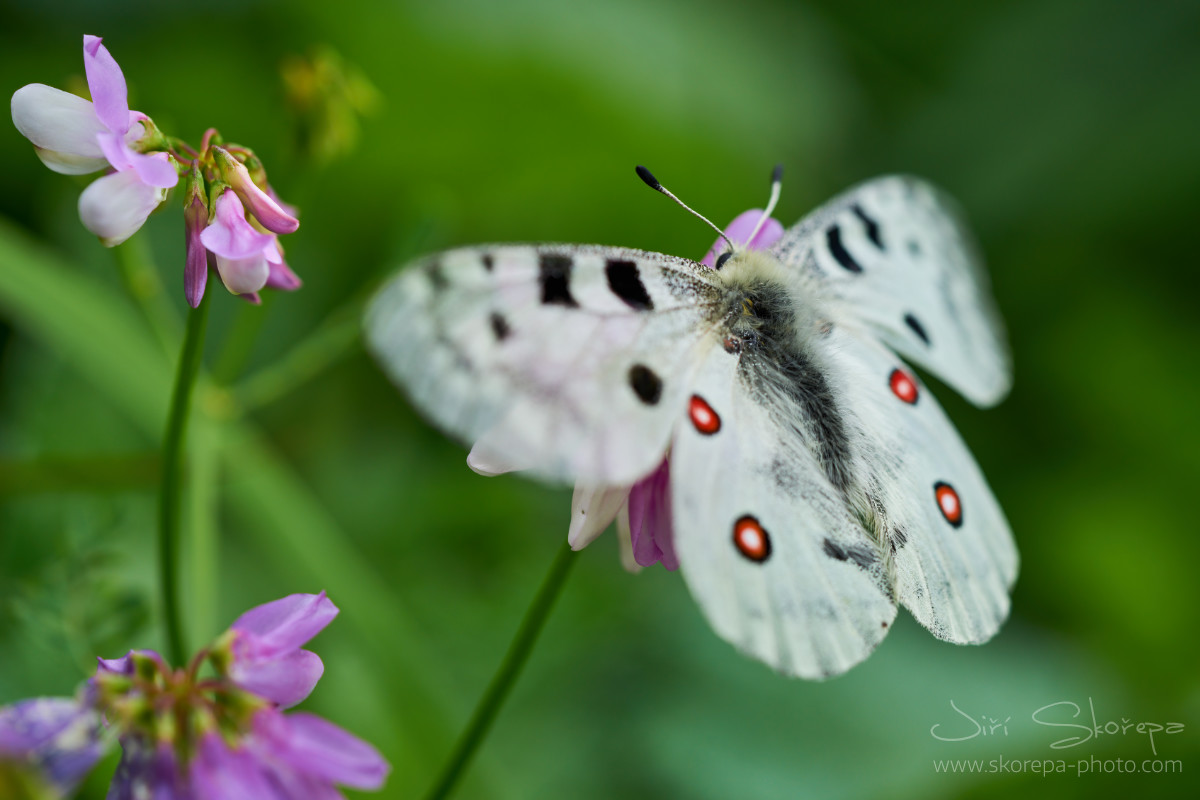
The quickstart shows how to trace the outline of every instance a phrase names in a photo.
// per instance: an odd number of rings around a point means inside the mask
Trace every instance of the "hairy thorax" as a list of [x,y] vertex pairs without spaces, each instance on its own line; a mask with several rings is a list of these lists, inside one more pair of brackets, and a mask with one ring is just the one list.
[[743,251],[728,258],[717,272],[724,290],[720,305],[724,318],[727,349],[764,348],[801,349],[827,326],[820,311],[820,300],[813,286],[797,271],[789,270],[769,254],[756,251]]
[[729,257],[718,272],[722,284],[723,344],[726,351],[739,357],[738,376],[755,399],[775,417],[776,424],[795,433],[794,441],[803,443],[822,468],[833,485],[849,495],[853,479],[851,446],[843,411],[833,388],[831,365],[822,355],[821,339],[829,333],[831,324],[822,311],[822,300],[815,286],[797,271],[786,269],[779,261],[766,253],[747,251]]

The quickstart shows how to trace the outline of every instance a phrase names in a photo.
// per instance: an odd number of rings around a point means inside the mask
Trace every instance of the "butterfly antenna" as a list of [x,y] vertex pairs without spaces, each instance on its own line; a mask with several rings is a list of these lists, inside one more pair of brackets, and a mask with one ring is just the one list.
[[639,177],[651,188],[665,195],[686,210],[710,226],[729,246],[731,250],[736,248],[724,232],[709,220],[685,204],[675,195],[664,187],[660,183],[646,167],[638,164],[636,171]]
[[763,213],[752,232],[746,241],[747,245],[754,240],[766,222],[770,217],[777,203],[781,193],[781,186],[783,169],[783,165],[781,164],[775,167],[772,173],[771,193],[766,210]]

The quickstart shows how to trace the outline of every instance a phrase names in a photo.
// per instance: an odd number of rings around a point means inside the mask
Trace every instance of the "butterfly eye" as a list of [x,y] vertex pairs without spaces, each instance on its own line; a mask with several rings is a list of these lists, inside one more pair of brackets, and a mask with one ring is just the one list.
[[715,265],[715,270],[720,270],[733,254],[734,253],[730,250],[721,254],[717,259]]

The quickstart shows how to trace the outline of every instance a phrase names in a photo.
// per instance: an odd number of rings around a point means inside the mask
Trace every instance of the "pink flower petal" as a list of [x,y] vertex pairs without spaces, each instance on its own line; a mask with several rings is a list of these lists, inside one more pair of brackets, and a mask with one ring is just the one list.
[[234,630],[253,634],[256,657],[267,657],[280,654],[301,647],[327,626],[340,612],[322,591],[318,594],[294,594],[256,607],[242,614],[230,627]]
[[88,85],[97,117],[110,131],[122,135],[129,130],[130,122],[126,83],[119,66],[102,43],[99,37],[84,35],[84,62]]
[[244,749],[232,750],[226,746],[218,733],[211,731],[203,735],[190,768],[194,797],[210,800],[288,800],[277,792],[267,779],[265,770],[256,758]]
[[131,152],[133,167],[143,182],[155,187],[164,189],[173,187],[179,182],[178,174],[168,155],[164,152],[144,153]]
[[573,496],[571,510],[571,518],[568,535],[568,541],[573,550],[580,550],[596,539],[613,522],[622,505],[629,499],[630,487],[590,486],[577,482]]
[[96,140],[97,134],[107,131],[96,115],[92,104],[80,97],[42,84],[31,84],[18,89],[11,98],[11,110],[13,122],[18,131],[38,148],[39,157],[53,170],[66,174],[86,174],[105,167],[104,154]]
[[284,716],[272,711],[265,711],[255,715],[255,732],[261,736],[272,754],[302,775],[363,790],[376,790],[382,786],[390,770],[389,766],[374,747],[336,725],[318,716],[302,712]]
[[[269,263],[260,255],[242,259],[231,259],[216,255],[215,260],[217,269],[223,283],[231,293],[246,296],[254,295],[265,286],[270,274]],[[257,305],[257,298],[250,301]]]
[[133,657],[135,652],[131,650],[125,655],[116,659],[108,659],[98,658],[97,674],[102,672],[111,673],[128,676],[133,675],[134,671]]
[[264,228],[277,234],[288,234],[298,230],[299,220],[286,212],[279,204],[248,179],[239,185],[234,183],[235,189],[250,208],[251,212]]
[[296,290],[302,286],[302,281],[280,257],[280,261],[270,262],[270,272],[266,286],[273,289],[288,291]]
[[[274,241],[272,235],[261,232],[253,228],[245,218],[243,207],[236,193],[226,190],[217,198],[215,220],[201,233],[201,240],[206,248],[218,256],[231,260],[255,258],[265,261],[264,249]],[[262,284],[248,291],[255,291],[265,285],[266,276],[264,275]]]
[[121,243],[138,230],[152,211],[161,203],[165,196],[165,191],[143,183],[135,171],[125,171],[104,176],[91,183],[80,196],[78,206],[81,220],[86,228],[99,237],[104,245],[111,247]]
[[174,187],[178,182],[178,175],[167,154],[163,152],[144,154],[134,151],[121,134],[105,132],[97,135],[97,141],[106,158],[113,167],[119,171],[133,170],[137,173],[140,180],[148,185],[164,189]]
[[661,562],[665,568],[672,571],[678,569],[679,563],[673,547],[673,526],[670,499],[670,480],[669,459],[665,458],[657,469],[635,484],[630,491],[628,504],[631,539],[635,561],[643,567]]
[[[742,213],[724,229],[731,242],[746,246],[752,250],[766,250],[782,237],[784,230],[783,225],[773,218],[768,219],[752,242],[747,244],[746,240],[762,216],[763,210],[753,209]],[[716,258],[729,248],[724,239],[718,238],[701,262],[710,267],[714,267]]]
[[301,702],[309,696],[324,673],[323,661],[316,654],[306,650],[295,650],[283,655],[260,660],[235,659],[230,669],[230,677],[244,689],[280,705],[284,708],[289,708]]

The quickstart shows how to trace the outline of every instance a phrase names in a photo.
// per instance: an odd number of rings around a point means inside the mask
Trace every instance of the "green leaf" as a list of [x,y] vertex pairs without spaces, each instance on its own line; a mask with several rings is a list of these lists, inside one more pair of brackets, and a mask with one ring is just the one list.
[[37,339],[86,376],[103,393],[119,405],[148,436],[158,439],[165,417],[173,371],[166,357],[140,319],[140,314],[134,306],[101,282],[68,267],[56,254],[32,242],[9,221],[0,220],[0,311],[18,328]]

